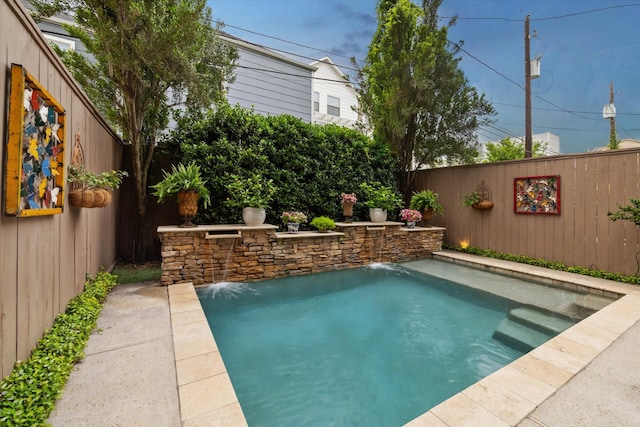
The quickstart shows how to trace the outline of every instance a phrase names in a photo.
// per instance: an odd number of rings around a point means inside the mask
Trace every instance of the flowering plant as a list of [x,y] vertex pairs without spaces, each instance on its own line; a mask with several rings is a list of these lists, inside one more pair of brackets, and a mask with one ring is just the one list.
[[402,209],[400,213],[400,218],[404,221],[417,221],[415,222],[422,220],[422,215],[419,211],[412,209]]
[[307,221],[307,217],[304,213],[295,211],[285,211],[287,212],[283,212],[281,217],[284,223],[304,223]]
[[356,193],[342,193],[340,197],[341,197],[341,204],[350,203],[350,204],[354,204],[357,202],[357,198],[355,194]]

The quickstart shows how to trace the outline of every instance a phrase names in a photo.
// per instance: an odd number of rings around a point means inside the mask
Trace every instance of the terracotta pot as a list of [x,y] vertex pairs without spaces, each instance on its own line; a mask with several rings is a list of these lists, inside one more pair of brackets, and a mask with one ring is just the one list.
[[429,221],[432,217],[434,213],[434,209],[432,208],[428,208],[424,211],[423,216],[423,220],[425,221]]

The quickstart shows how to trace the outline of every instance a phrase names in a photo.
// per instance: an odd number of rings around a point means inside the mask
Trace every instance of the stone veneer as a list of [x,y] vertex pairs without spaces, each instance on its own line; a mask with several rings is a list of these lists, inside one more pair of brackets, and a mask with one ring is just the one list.
[[388,222],[382,223],[360,222],[348,223],[337,223],[335,231],[327,233],[309,232],[289,233],[276,231],[278,227],[268,224],[252,227],[241,224],[229,225],[203,225],[193,228],[181,228],[174,226],[160,226],[157,231],[162,242],[162,285],[191,282],[195,285],[225,281],[252,281],[269,278],[359,267],[376,262],[399,262],[429,257],[432,252],[441,250],[445,228],[438,227],[418,227],[411,229],[398,222]]

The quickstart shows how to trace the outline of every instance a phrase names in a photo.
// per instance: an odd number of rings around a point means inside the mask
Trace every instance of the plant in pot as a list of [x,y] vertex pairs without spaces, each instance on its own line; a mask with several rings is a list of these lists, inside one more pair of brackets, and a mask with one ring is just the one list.
[[70,202],[72,206],[89,208],[98,207],[104,207],[108,205],[112,198],[111,190],[119,188],[124,177],[129,176],[126,171],[117,170],[107,171],[97,174],[87,170],[83,165],[73,165],[68,168],[69,174],[69,181],[71,184],[71,190],[69,193]]
[[330,218],[326,216],[320,216],[313,219],[310,224],[312,226],[322,233],[324,232],[328,232],[332,230],[336,227],[335,221]]
[[484,199],[482,195],[475,191],[467,195],[463,196],[463,204],[466,206],[470,206],[475,209],[480,210],[487,210],[493,208],[493,202],[489,200]]
[[180,215],[185,222],[178,227],[195,227],[192,221],[196,214],[198,207],[197,203],[199,197],[202,197],[204,209],[210,205],[210,194],[208,189],[205,185],[207,181],[202,178],[200,171],[200,167],[194,161],[186,165],[181,163],[177,165],[172,165],[172,170],[170,173],[163,170],[164,175],[163,180],[150,187],[155,190],[152,194],[158,197],[158,203],[164,202],[169,197],[175,194],[177,195]]
[[230,175],[226,186],[229,196],[225,202],[225,206],[241,208],[243,221],[247,226],[257,226],[264,223],[266,216],[266,209],[276,193],[277,188],[271,179],[266,179],[260,174],[255,174],[247,178],[236,175]]
[[385,222],[387,217],[387,211],[399,208],[403,205],[402,199],[391,187],[382,185],[380,182],[375,182],[369,183],[365,182],[360,185],[360,188],[365,196],[366,199],[365,204],[370,210],[371,221],[375,223]]
[[353,207],[357,201],[357,197],[355,193],[342,193],[340,197],[340,201],[343,208],[343,214],[345,217],[345,222],[350,223],[352,222],[353,212]]
[[420,211],[413,209],[402,209],[400,213],[400,218],[407,223],[408,228],[415,228],[415,223],[421,221],[423,217]]
[[444,211],[442,205],[437,200],[439,195],[431,190],[423,190],[419,192],[414,192],[410,200],[409,208],[421,212],[425,221],[430,220],[434,214],[438,213],[443,214]]
[[295,211],[284,211],[281,217],[283,221],[287,226],[288,233],[297,233],[299,229],[300,223],[307,223],[307,216],[303,212]]

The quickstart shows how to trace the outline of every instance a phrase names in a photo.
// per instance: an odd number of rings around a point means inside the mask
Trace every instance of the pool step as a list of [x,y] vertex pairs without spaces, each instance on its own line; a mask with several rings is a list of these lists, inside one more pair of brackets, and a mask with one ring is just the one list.
[[612,299],[606,298],[601,296],[588,294],[582,298],[574,302],[571,307],[577,315],[581,318],[587,317],[605,307],[612,302]]
[[566,318],[525,307],[520,307],[511,310],[508,317],[515,322],[519,323],[549,335],[554,336],[562,332],[575,324],[575,322]]
[[493,338],[519,350],[527,352],[539,346],[550,339],[574,324],[573,321],[545,312],[529,308],[522,307],[513,309],[509,313],[508,318],[503,320],[493,334]]

